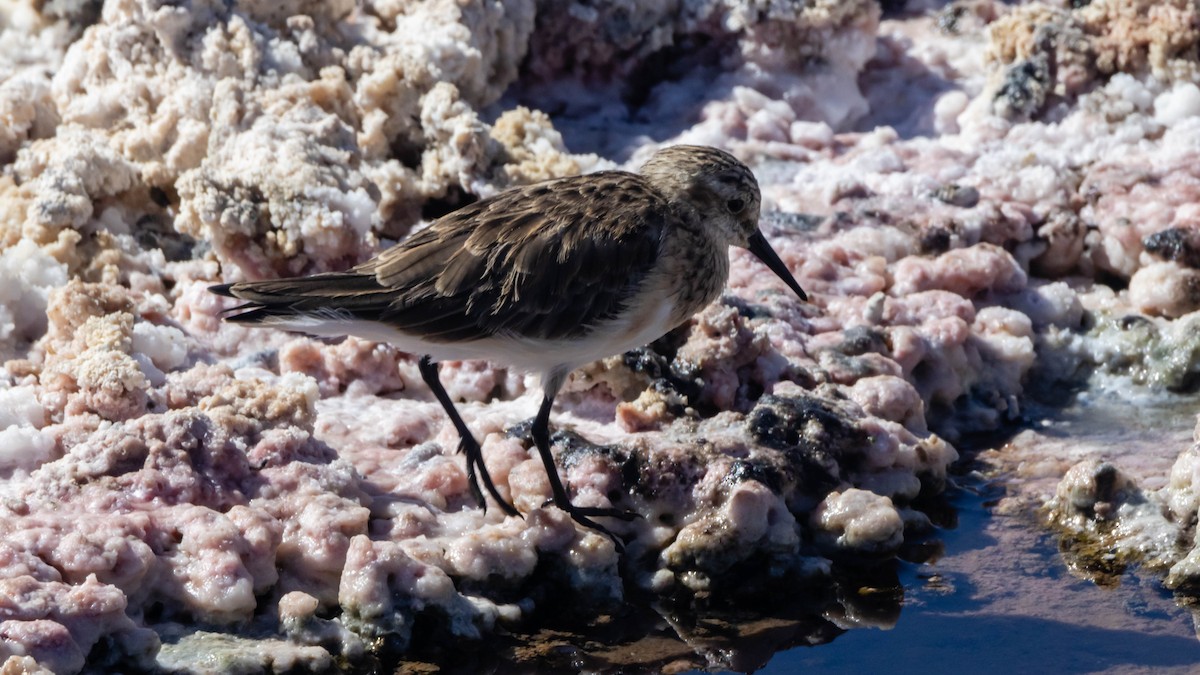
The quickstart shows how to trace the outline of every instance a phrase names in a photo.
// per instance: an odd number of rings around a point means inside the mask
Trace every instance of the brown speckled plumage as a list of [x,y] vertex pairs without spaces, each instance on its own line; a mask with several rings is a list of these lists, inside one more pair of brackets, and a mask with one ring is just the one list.
[[474,473],[477,468],[487,490],[506,512],[517,515],[491,482],[478,447],[439,383],[434,358],[481,358],[542,371],[545,397],[531,433],[550,474],[555,503],[583,524],[608,533],[586,516],[630,516],[616,509],[584,509],[571,505],[554,467],[547,438],[551,402],[568,373],[584,363],[645,344],[682,323],[720,294],[729,274],[728,246],[747,246],[805,300],[804,294],[757,229],[761,195],[751,170],[727,152],[700,146],[672,146],[659,151],[636,173],[607,171],[512,189],[448,214],[375,258],[345,272],[274,281],[236,283],[212,287],[214,292],[248,301],[229,320],[326,335],[352,334],[387,340],[422,356],[421,372],[461,434],[473,494],[485,504]]

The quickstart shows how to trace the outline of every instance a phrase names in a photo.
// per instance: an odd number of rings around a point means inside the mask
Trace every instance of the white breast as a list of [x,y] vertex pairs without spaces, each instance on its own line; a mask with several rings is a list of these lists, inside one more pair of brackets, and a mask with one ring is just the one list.
[[384,342],[411,354],[429,354],[435,361],[458,360],[482,360],[528,372],[545,373],[554,370],[567,372],[598,359],[617,354],[642,346],[658,338],[673,328],[674,301],[659,289],[652,293],[643,293],[628,310],[616,319],[599,326],[578,338],[555,340],[498,335],[475,341],[447,343],[429,341],[385,324],[353,318],[334,313],[276,318],[268,324],[281,329],[322,337],[338,337],[350,335],[377,342]]

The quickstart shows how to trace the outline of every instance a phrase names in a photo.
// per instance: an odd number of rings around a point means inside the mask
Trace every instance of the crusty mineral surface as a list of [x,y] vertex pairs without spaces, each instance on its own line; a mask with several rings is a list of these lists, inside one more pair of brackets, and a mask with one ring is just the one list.
[[[1017,421],[1028,386],[1097,372],[1173,391],[1194,388],[1200,375],[1200,21],[1195,3],[1098,0],[1089,3],[913,2],[907,13],[884,16],[876,2],[689,0],[660,3],[456,0],[13,2],[0,4],[0,570],[0,670],[67,673],[89,668],[185,669],[201,654],[229,672],[319,670],[411,649],[415,633],[450,645],[555,611],[607,612],[635,593],[736,604],[829,580],[834,566],[884,563],[931,522],[915,505],[944,489],[960,437]],[[755,168],[764,194],[763,231],[812,298],[803,304],[745,251],[733,251],[729,291],[682,329],[642,349],[596,362],[574,373],[552,416],[558,465],[576,504],[632,509],[642,518],[612,525],[627,551],[545,504],[550,486],[525,431],[539,401],[536,380],[496,363],[444,363],[443,381],[482,446],[492,477],[524,518],[474,504],[453,427],[421,382],[413,355],[354,338],[335,343],[223,323],[212,283],[345,269],[449,210],[514,185],[605,168],[633,168],[656,147],[681,141],[727,147]],[[1200,449],[1182,444],[1175,464],[1131,475],[1110,457],[1047,464],[1060,484],[1048,510],[1060,526],[1149,550],[1177,589],[1199,588]],[[1174,543],[1152,548],[1144,533],[1166,521]]]

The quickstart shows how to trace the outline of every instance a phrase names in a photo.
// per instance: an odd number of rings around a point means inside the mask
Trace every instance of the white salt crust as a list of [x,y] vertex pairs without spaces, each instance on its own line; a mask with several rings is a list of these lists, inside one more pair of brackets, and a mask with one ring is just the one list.
[[[319,668],[339,655],[356,660],[380,635],[405,644],[418,614],[437,614],[450,639],[473,639],[537,611],[531,601],[497,602],[485,590],[519,588],[548,560],[578,604],[619,602],[625,580],[659,593],[727,593],[721,572],[753,560],[796,576],[829,574],[831,559],[893,557],[915,515],[908,502],[943,485],[958,435],[1015,420],[1031,376],[1099,368],[1171,386],[1196,373],[1197,265],[1200,106],[1195,64],[1172,55],[1195,53],[1194,6],[1097,0],[1079,9],[978,1],[944,31],[931,13],[882,20],[876,2],[687,3],[617,12],[565,3],[515,2],[149,2],[116,0],[85,22],[86,2],[0,8],[0,348],[6,360],[0,405],[0,596],[26,599],[0,609],[3,667],[77,673],[102,636],[114,658],[143,666],[184,663],[198,652],[254,668],[232,636],[253,617],[278,616],[278,640],[258,643],[276,666]],[[633,495],[611,453],[561,450],[560,468],[580,505],[608,506],[614,496],[647,517],[613,529],[631,537],[632,579],[622,580],[613,543],[543,505],[549,490],[539,459],[512,430],[537,410],[536,384],[521,374],[479,363],[444,364],[443,380],[478,438],[498,489],[528,515],[522,521],[473,505],[454,431],[424,388],[412,357],[359,339],[333,344],[221,323],[225,302],[204,290],[210,283],[342,269],[404,235],[430,213],[518,184],[636,162],[670,141],[726,146],[755,166],[765,197],[764,231],[813,299],[801,305],[747,253],[734,250],[728,297],[700,312],[665,367],[676,383],[657,386],[616,357],[574,374],[553,423],[642,461]],[[1147,544],[1188,534],[1144,505],[1169,504],[1173,523],[1195,522],[1195,447],[1184,451],[1159,488],[1121,482],[1127,501],[1095,493],[1095,465],[1072,470],[1059,489],[1065,527],[1088,531],[1098,503],[1135,549],[1156,551],[1177,588],[1196,583],[1198,549]],[[845,461],[813,492],[768,476],[789,457],[774,434],[815,433],[825,451],[835,429]],[[680,73],[654,73],[637,113],[623,84],[664,47],[704,43],[715,49]],[[161,645],[144,614],[158,607],[225,633]],[[1054,79],[1020,78],[1022,67],[1054,56]],[[1073,38],[1048,47],[1033,38],[1037,25]],[[570,152],[560,130],[606,157]],[[1142,317],[1154,331],[1124,329],[1127,314]],[[1093,278],[1129,284],[1116,293]],[[1051,460],[1056,480],[1070,465]]]

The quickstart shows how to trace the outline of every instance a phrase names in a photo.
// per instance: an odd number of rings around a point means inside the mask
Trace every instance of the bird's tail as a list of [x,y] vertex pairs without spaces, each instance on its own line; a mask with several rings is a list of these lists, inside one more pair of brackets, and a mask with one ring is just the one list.
[[329,273],[297,278],[224,284],[210,286],[208,290],[214,294],[246,300],[245,304],[226,310],[226,320],[237,323],[254,324],[271,324],[295,318],[339,314],[352,317],[374,314],[386,308],[389,303],[388,291],[370,274],[342,273]]

